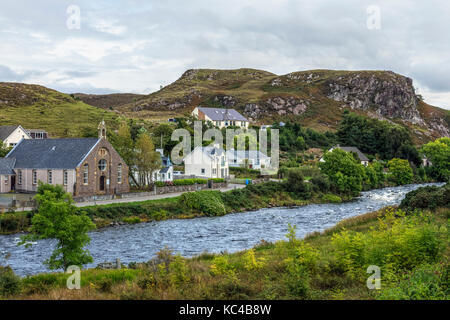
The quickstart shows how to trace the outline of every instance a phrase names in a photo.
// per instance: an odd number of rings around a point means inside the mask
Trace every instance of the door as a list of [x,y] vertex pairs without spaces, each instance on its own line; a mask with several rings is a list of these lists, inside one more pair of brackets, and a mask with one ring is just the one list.
[[105,191],[105,184],[106,180],[105,176],[101,176],[100,178],[99,189],[101,191]]
[[15,176],[11,176],[11,190],[15,190],[15,184],[16,178]]

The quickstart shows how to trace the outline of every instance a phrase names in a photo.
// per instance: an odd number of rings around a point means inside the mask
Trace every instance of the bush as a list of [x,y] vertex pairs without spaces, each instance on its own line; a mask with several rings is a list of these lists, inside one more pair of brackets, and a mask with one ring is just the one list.
[[29,214],[25,213],[8,213],[6,214],[0,214],[0,232],[7,233],[11,233],[21,231],[25,229],[25,227],[29,226],[30,222],[30,219]]
[[329,191],[330,189],[330,182],[328,176],[327,176],[323,174],[319,174],[311,178],[310,182],[312,183],[313,189],[315,191],[319,191],[325,193]]
[[442,187],[430,186],[420,188],[415,190],[408,193],[400,204],[400,208],[408,210],[421,209],[428,209],[433,210],[438,207],[450,207],[450,184],[446,184],[446,185]]
[[123,222],[127,223],[128,224],[137,224],[142,222],[140,218],[138,217],[125,217],[127,218],[123,218]]
[[322,196],[322,201],[326,203],[342,203],[342,198],[336,195],[332,194],[326,194]]
[[309,199],[311,196],[311,186],[308,184],[304,182],[303,176],[300,170],[290,170],[288,174],[288,179],[285,185],[286,189],[290,192],[294,193],[303,199]]
[[21,285],[21,281],[20,277],[16,276],[13,271],[10,267],[4,267],[0,266],[0,296],[7,296],[17,294],[20,292]]
[[220,191],[197,191],[195,192],[191,192],[185,193],[180,196],[180,204],[189,209],[193,209],[204,213],[210,216],[217,216],[224,215],[226,212]]

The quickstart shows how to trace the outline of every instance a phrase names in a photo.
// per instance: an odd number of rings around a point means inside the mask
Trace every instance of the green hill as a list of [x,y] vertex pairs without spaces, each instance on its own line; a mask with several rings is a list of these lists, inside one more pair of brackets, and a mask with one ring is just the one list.
[[88,105],[79,100],[68,95],[41,86],[16,83],[6,83],[2,82],[0,85],[0,125],[21,125],[25,128],[30,129],[44,129],[53,137],[68,137],[89,136],[96,135],[98,124],[103,118],[111,128],[117,127],[117,123],[118,117],[117,113],[104,110]]

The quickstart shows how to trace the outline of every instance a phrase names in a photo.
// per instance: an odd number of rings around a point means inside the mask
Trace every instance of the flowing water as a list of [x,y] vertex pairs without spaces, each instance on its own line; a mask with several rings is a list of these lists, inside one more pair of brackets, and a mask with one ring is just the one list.
[[[220,217],[190,219],[192,220],[169,220],[101,229],[90,233],[91,242],[88,247],[95,262],[87,267],[94,267],[99,263],[107,261],[115,261],[118,257],[123,263],[148,261],[160,250],[166,246],[186,257],[194,256],[206,251],[214,253],[219,253],[225,251],[234,252],[251,248],[263,240],[271,242],[284,239],[287,232],[288,223],[297,226],[297,236],[302,237],[315,231],[322,231],[347,218],[374,211],[386,206],[399,204],[407,193],[425,185],[407,185],[363,192],[355,201],[339,204],[317,204],[293,208],[278,208],[262,209],[257,211],[232,214]],[[55,240],[43,240],[33,243],[32,247],[16,246],[20,239],[20,235],[14,235],[0,236],[0,257],[9,252],[10,257],[6,262],[0,260],[0,264],[10,265],[16,273],[21,276],[48,272],[42,262],[50,256],[55,244]]]

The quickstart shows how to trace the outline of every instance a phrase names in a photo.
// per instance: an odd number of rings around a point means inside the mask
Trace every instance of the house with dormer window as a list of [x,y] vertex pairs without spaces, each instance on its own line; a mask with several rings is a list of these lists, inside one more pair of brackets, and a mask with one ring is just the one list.
[[249,125],[249,120],[242,115],[234,109],[212,108],[197,107],[193,110],[192,114],[194,117],[200,120],[212,123],[215,126],[221,129],[225,127],[234,126],[239,127],[243,129],[248,129]]

